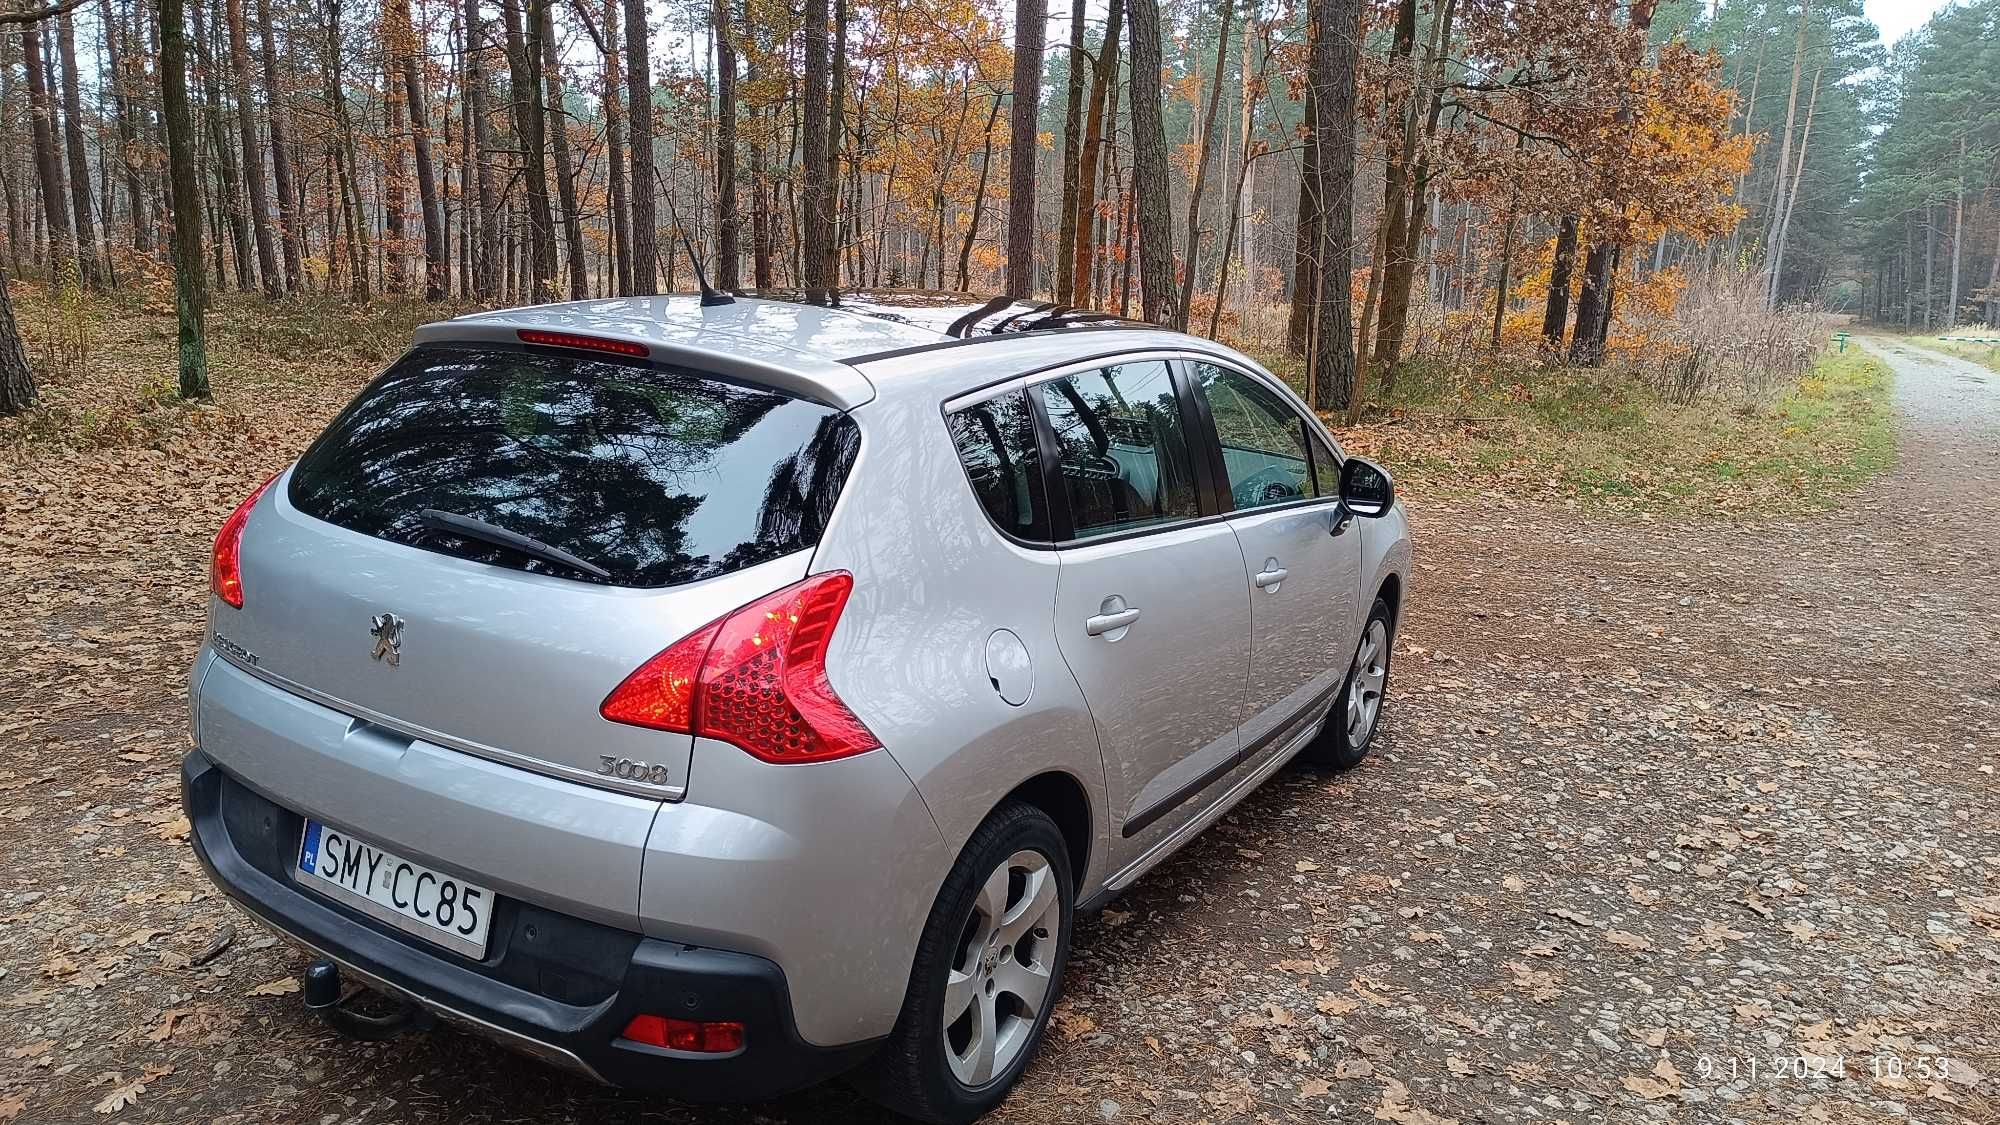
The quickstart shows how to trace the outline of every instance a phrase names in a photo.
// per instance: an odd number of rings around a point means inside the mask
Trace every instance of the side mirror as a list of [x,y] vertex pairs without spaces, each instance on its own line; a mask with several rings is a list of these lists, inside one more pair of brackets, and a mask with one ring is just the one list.
[[1368,460],[1350,456],[1345,460],[1341,471],[1339,493],[1343,507],[1354,516],[1365,518],[1381,517],[1390,511],[1394,503],[1395,491],[1392,477],[1386,469]]

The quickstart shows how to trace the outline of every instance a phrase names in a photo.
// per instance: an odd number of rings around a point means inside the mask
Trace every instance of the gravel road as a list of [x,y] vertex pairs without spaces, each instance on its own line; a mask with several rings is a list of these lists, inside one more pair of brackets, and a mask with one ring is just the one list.
[[[995,1119],[1008,1122],[1378,1120],[1398,1122],[1992,1122],[2000,1119],[2000,421],[2000,375],[1899,342],[1867,340],[1895,369],[1903,423],[1899,466],[1824,514],[1745,521],[1625,516],[1491,499],[1417,509],[1420,564],[1377,755],[1351,774],[1285,773],[1082,931],[1048,1049]],[[147,546],[197,568],[200,539],[173,519],[169,481],[158,512],[101,533],[72,527],[0,587],[28,616],[0,660],[30,670],[0,695],[0,1121],[363,1122],[598,1121],[868,1123],[880,1115],[838,1087],[759,1107],[708,1111],[603,1092],[452,1032],[370,1046],[330,1038],[288,997],[250,994],[303,968],[304,957],[261,935],[205,887],[171,819],[179,664],[195,640],[187,582],[105,590],[106,560]],[[226,932],[234,936],[210,961],[189,965]]]

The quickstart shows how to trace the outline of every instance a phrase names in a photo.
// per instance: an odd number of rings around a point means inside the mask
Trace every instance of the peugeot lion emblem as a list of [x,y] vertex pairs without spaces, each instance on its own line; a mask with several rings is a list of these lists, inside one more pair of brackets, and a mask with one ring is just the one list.
[[402,634],[405,621],[396,614],[384,612],[371,617],[370,633],[376,640],[370,659],[384,662],[391,667],[399,665]]

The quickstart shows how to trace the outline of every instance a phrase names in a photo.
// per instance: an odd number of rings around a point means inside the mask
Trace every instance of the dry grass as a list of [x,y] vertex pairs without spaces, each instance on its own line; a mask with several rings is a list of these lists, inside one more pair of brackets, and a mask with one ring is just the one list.
[[1912,339],[1912,343],[1976,362],[1994,371],[2000,371],[2000,329],[1988,329],[1972,326],[1954,332],[1936,336],[1920,336]]
[[20,442],[49,443],[75,448],[142,447],[161,449],[180,438],[266,427],[285,429],[321,421],[407,347],[414,327],[468,310],[455,305],[428,305],[417,301],[379,302],[361,309],[334,298],[300,298],[273,305],[254,295],[218,294],[206,320],[212,402],[187,404],[178,399],[176,329],[170,288],[155,282],[101,295],[51,291],[38,284],[15,281],[12,292],[30,361],[40,381],[40,402],[22,417],[0,421],[0,445]]
[[[1809,504],[1886,467],[1894,458],[1885,369],[1852,349],[1754,402],[1738,389],[1760,384],[1739,375],[1726,395],[1717,379],[1693,402],[1680,401],[1645,363],[1620,362],[1603,369],[1544,368],[1532,356],[1467,347],[1402,364],[1395,395],[1342,437],[1354,449],[1385,461],[1414,495],[1474,495],[1491,492],[1657,509],[1699,504],[1728,509]],[[335,299],[296,300],[273,306],[254,296],[221,294],[208,320],[213,402],[184,404],[175,395],[175,338],[170,294],[161,286],[100,297],[54,297],[39,287],[17,284],[15,295],[32,360],[43,373],[42,402],[23,417],[0,422],[0,459],[103,454],[125,449],[203,464],[253,460],[267,472],[288,460],[359,387],[405,348],[415,326],[465,310],[416,302],[381,302],[361,310]],[[1272,369],[1298,380],[1297,362],[1259,348]]]

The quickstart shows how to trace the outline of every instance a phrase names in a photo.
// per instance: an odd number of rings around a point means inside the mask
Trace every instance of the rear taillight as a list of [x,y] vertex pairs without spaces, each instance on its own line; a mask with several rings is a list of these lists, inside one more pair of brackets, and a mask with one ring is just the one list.
[[740,1021],[693,1021],[647,1014],[633,1016],[621,1035],[623,1039],[652,1046],[680,1051],[717,1054],[728,1054],[742,1049],[745,1037],[744,1026]]
[[608,695],[599,711],[608,720],[728,741],[766,762],[785,763],[824,761],[875,749],[880,743],[836,695],[827,677],[826,658],[830,638],[854,584],[849,573],[828,572],[787,587],[747,605],[693,633],[646,662]]
[[242,608],[243,602],[240,563],[241,538],[250,512],[259,499],[278,477],[274,474],[254,490],[226,519],[217,533],[212,550],[210,581],[212,591],[233,608]]

